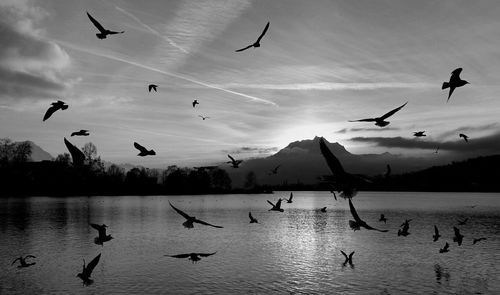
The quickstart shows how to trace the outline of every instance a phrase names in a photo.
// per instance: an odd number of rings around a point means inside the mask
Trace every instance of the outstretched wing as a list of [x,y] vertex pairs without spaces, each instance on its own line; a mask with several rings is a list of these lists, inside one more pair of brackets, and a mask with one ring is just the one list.
[[92,223],[90,224],[92,228],[96,229],[98,232],[100,237],[102,236],[106,236],[106,229],[105,227],[101,225],[93,224]]
[[333,154],[327,146],[322,137],[320,140],[320,148],[321,152],[327,163],[333,175],[341,174],[345,174],[345,172],[340,162]]
[[125,32],[126,31],[111,31],[109,30],[105,33],[110,35],[115,34],[121,34]]
[[249,45],[246,47],[236,50],[234,51],[236,52],[240,52],[248,49],[254,46],[253,45],[252,43],[251,45]]
[[28,258],[37,258],[33,255],[27,255],[25,258],[25,259]]
[[207,257],[215,254],[218,252],[214,252],[212,253],[196,253],[197,255],[203,257]]
[[249,212],[249,216],[250,220],[253,220],[254,219],[251,213],[252,212]]
[[406,102],[406,103],[397,108],[396,108],[385,114],[380,118],[383,120],[391,116],[397,112],[405,106],[408,102]]
[[228,154],[227,156],[229,157],[232,162],[236,162],[234,158]]
[[84,164],[85,156],[81,150],[72,144],[65,138],[64,137],[64,142],[67,148],[71,155],[74,167],[75,166],[81,166]]
[[52,106],[48,108],[43,118],[43,121],[45,121],[49,118],[52,117],[50,116],[60,108],[56,106]]
[[439,233],[438,229],[436,225],[434,225],[435,233],[436,236],[440,234]]
[[366,118],[368,119],[353,120],[347,121],[350,122],[373,122],[377,120],[374,118]]
[[289,201],[292,201],[293,197],[293,192],[290,193]]
[[140,151],[141,152],[146,153],[149,151],[146,148],[136,142],[134,142],[134,147]]
[[19,256],[18,258],[17,258],[13,261],[11,265],[14,265],[15,262],[21,259],[20,258]]
[[348,259],[348,255],[344,252],[341,250],[340,251],[345,258],[346,259]]
[[106,33],[106,29],[104,29],[104,27],[95,19],[87,12],[88,17],[90,20],[98,30],[102,33]]
[[460,230],[456,227],[452,228],[454,229],[454,233],[456,236],[460,236]]
[[267,201],[271,206],[275,207],[275,206],[271,201],[267,200]]
[[278,200],[276,204],[276,208],[278,209],[281,209],[281,205],[282,199],[281,198],[279,199]]
[[355,252],[354,251],[350,253],[349,256],[349,260],[352,261],[352,257]]
[[221,226],[214,225],[198,219],[196,219],[192,222],[194,222],[205,225],[210,226],[217,228],[224,228]]
[[179,214],[184,217],[184,218],[189,219],[192,217],[190,216],[184,212],[180,210],[175,207],[169,202],[170,206]]
[[258,38],[256,43],[259,43],[263,37],[266,33],[270,25],[270,22],[268,22],[265,27],[263,31],[259,37]]
[[447,243],[446,241],[444,248],[444,250],[447,250],[449,247],[448,241]]
[[95,268],[99,261],[101,256],[101,254],[99,254],[87,265],[84,271],[84,276],[89,277],[90,277],[93,270]]
[[353,205],[351,200],[349,197],[348,202],[349,200],[349,205],[351,214],[357,223],[363,222],[360,218],[356,211],[356,210]]
[[460,75],[463,69],[462,68],[458,68],[453,71],[452,70],[452,74],[450,80],[451,81],[456,80],[460,80]]
[[177,258],[186,258],[190,257],[190,254],[178,254],[176,255],[164,255],[167,256]]
[[367,224],[366,225],[366,221],[362,226],[366,229],[371,230],[373,230],[381,232],[388,232],[388,230],[382,230],[375,228],[372,227]]

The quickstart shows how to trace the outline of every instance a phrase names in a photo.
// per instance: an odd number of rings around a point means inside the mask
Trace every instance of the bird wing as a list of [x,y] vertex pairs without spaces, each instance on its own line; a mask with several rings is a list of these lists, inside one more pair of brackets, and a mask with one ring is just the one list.
[[28,258],[37,258],[33,255],[27,255],[25,258],[25,259]]
[[11,265],[14,265],[15,262],[21,259],[20,258],[19,256],[18,258],[17,258],[13,261]]
[[290,194],[289,200],[292,201],[293,195],[292,191]]
[[254,46],[253,45],[252,43],[251,45],[249,45],[243,48],[236,50],[234,51],[236,52],[240,52],[248,49]]
[[357,213],[355,208],[354,207],[350,198],[349,199],[348,198],[349,202],[350,211],[352,215],[356,222],[362,222],[362,221]]
[[153,85],[148,85],[148,90],[150,93],[153,88],[154,88]]
[[249,216],[250,220],[253,220],[254,219],[251,213],[252,212],[249,212]]
[[365,223],[367,222],[364,222],[360,225],[369,230],[375,230],[381,232],[388,232],[388,230],[382,230],[375,228],[372,227],[367,224]]
[[352,257],[355,252],[354,251],[350,253],[349,256],[349,260],[353,261],[352,260]]
[[435,235],[439,235],[439,232],[437,226],[435,225],[434,227],[435,231]]
[[88,17],[90,20],[94,25],[101,33],[105,33],[107,32],[105,28],[95,19],[87,12]]
[[136,142],[134,142],[134,147],[140,151],[141,152],[146,153],[149,151],[146,148]]
[[460,79],[460,77],[459,77],[463,69],[462,68],[458,68],[453,71],[452,72],[452,77],[451,75],[450,81],[456,79]]
[[190,216],[184,212],[180,210],[175,207],[169,202],[170,206],[178,213],[182,216],[187,219],[189,219],[192,217]]
[[186,258],[190,257],[190,254],[178,254],[176,255],[164,255],[167,256],[177,258]]
[[87,265],[84,271],[84,275],[87,277],[90,277],[93,270],[95,268],[99,261],[101,256],[101,254],[99,254]]
[[345,258],[346,259],[348,259],[348,255],[344,252],[341,250],[340,251],[343,255]]
[[207,257],[215,254],[218,252],[214,252],[212,253],[196,253],[197,255],[203,257]]
[[256,42],[257,43],[259,43],[263,37],[266,33],[270,25],[270,22],[268,22],[265,27],[263,31],[259,37],[258,38]]
[[367,118],[367,119],[351,120],[347,122],[372,122],[376,121],[376,118]]
[[90,224],[91,226],[92,227],[98,231],[100,237],[105,236],[106,236],[106,228],[103,226],[95,224]]
[[272,207],[276,207],[275,206],[271,201],[267,200],[267,201]]
[[340,162],[334,155],[327,146],[322,137],[320,140],[320,148],[321,152],[327,163],[333,175],[340,174],[345,174],[345,172]]
[[228,154],[228,156],[231,160],[232,162],[236,162],[234,158]]
[[58,110],[60,108],[57,106],[52,106],[48,108],[43,118],[43,121],[45,121],[49,118],[50,118],[52,114]]
[[444,248],[444,250],[447,250],[449,247],[448,241],[447,243],[446,241]]
[[71,155],[74,167],[75,166],[81,166],[84,164],[85,156],[81,150],[72,144],[65,138],[64,137],[64,142],[67,148]]
[[406,103],[397,108],[396,108],[385,114],[380,118],[383,120],[391,116],[397,112],[405,106],[408,102],[406,102]]
[[196,219],[192,222],[194,222],[205,225],[210,226],[217,228],[224,228],[221,226],[214,225],[198,219]]
[[277,201],[276,206],[276,208],[279,209],[281,209],[281,205],[282,199],[281,198]]
[[125,32],[126,31],[112,31],[108,30],[107,29],[106,34],[111,34],[109,35],[114,34],[121,34]]
[[454,232],[456,236],[460,236],[460,230],[456,227],[454,227]]

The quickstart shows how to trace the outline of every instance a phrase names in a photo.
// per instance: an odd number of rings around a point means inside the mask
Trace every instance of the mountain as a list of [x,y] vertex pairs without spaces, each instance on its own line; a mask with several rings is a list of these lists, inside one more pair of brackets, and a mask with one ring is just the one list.
[[26,142],[30,144],[32,153],[31,154],[30,160],[34,162],[37,162],[47,160],[51,161],[55,159],[47,152],[33,142],[31,141],[25,141],[23,142],[17,142],[13,143],[16,145],[19,144]]

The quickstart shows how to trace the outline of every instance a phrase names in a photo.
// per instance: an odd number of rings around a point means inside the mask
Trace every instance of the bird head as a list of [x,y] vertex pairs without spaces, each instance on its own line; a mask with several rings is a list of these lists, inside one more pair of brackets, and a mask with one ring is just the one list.
[[102,39],[106,39],[106,34],[102,33],[96,33],[97,38]]

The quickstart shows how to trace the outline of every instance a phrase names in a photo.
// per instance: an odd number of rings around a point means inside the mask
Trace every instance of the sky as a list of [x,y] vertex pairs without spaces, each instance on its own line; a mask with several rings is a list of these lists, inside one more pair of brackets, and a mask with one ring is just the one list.
[[[90,137],[73,137],[69,140],[78,146],[93,142],[102,158],[108,161],[163,168],[168,165],[193,166],[226,161],[228,152],[244,158],[270,155],[293,141],[323,136],[331,142],[338,142],[352,153],[391,153],[408,155],[427,154],[441,144],[441,153],[459,152],[467,148],[457,134],[466,133],[470,138],[471,147],[484,154],[495,152],[500,148],[499,100],[496,93],[500,88],[500,3],[496,1],[385,1],[217,0],[194,1],[182,0],[109,0],[105,1],[49,0],[0,0],[0,137],[16,141],[31,140],[54,156],[67,151],[62,140],[81,128],[90,130]],[[448,81],[452,70],[463,67],[461,77],[472,84],[457,88],[447,104],[448,90],[441,90],[442,82]],[[347,121],[380,116],[406,102],[406,106],[389,119],[390,125],[381,129],[372,123]],[[100,41],[94,34],[98,32],[86,16],[87,11],[107,29],[126,32]],[[59,99],[65,101],[70,108],[56,113],[43,123],[42,118],[50,103]],[[269,20],[271,26],[258,47],[238,53],[234,51],[255,41]],[[134,141],[156,151],[157,156],[141,158],[133,146]],[[413,131],[425,130],[428,137],[413,139]],[[148,93],[147,84],[159,84],[158,92]],[[190,105],[195,98],[201,103],[195,108]],[[203,121],[198,115],[211,117]]]

